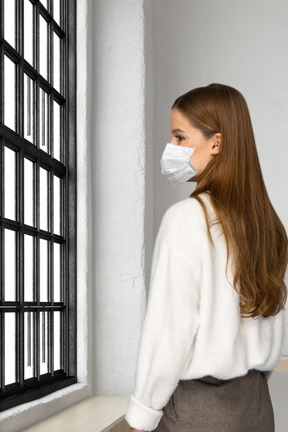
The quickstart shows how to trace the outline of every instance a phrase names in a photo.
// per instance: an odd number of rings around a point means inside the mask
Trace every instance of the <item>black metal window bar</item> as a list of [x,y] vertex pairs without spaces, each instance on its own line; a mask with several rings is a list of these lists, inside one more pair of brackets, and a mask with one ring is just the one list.
[[75,65],[76,51],[75,30],[76,0],[0,0],[0,61],[0,164],[1,168],[0,183],[1,196],[0,203],[0,282],[0,412],[21,403],[30,401],[76,382],[76,189],[76,176]]

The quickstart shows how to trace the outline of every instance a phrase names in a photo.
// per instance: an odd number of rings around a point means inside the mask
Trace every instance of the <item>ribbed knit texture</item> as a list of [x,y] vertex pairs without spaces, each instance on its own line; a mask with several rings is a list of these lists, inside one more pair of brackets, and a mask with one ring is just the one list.
[[[209,241],[204,213],[196,199],[190,197],[170,206],[163,216],[156,239],[154,247],[147,307],[138,354],[134,393],[129,398],[125,418],[132,428],[149,431],[156,428],[163,414],[162,408],[166,405],[180,380],[200,378],[209,375],[221,379],[228,379],[245,375],[250,368],[271,372],[280,361],[283,345],[284,331],[287,327],[286,314],[282,311],[273,317],[241,318],[238,293],[232,288],[233,280],[231,269],[228,265],[228,281],[225,274],[227,250],[220,224],[213,225],[211,232],[214,243],[214,249]],[[208,195],[201,194],[211,217],[215,219],[215,214]]]

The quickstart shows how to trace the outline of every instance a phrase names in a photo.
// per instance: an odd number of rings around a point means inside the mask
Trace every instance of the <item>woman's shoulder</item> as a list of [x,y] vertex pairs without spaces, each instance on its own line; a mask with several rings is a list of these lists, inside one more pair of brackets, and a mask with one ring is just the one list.
[[[203,209],[198,199],[193,196],[189,196],[188,198],[184,199],[173,204],[164,212],[163,218],[170,219],[177,219],[183,217],[189,217],[196,221],[197,220],[201,221],[205,218],[204,215]],[[210,199],[208,194],[203,193],[198,195],[199,198],[203,203],[209,212],[211,208],[211,204]]]
[[[199,201],[195,197],[191,196],[171,205],[165,212],[162,218],[162,225],[167,228],[177,226],[177,229],[182,229],[188,232],[191,228],[193,230],[202,228],[206,230],[206,224],[204,212],[202,207]],[[206,194],[200,194],[199,196],[203,203],[209,209],[210,205],[210,201]]]
[[173,250],[178,250],[181,254],[191,258],[193,256],[198,263],[198,257],[200,260],[200,252],[203,248],[205,244],[209,243],[207,232],[207,227],[204,213],[201,205],[195,197],[190,197],[177,202],[168,207],[162,218],[158,232],[157,239],[157,243],[164,245]]

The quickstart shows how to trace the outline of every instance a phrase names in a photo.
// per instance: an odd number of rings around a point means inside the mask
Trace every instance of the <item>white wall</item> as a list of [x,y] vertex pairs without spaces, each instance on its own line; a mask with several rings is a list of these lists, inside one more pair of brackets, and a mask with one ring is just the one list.
[[[288,4],[286,0],[244,0],[240,1],[214,0],[154,0],[154,86],[155,92],[154,123],[154,236],[156,235],[164,211],[173,203],[189,196],[193,189],[193,183],[189,183],[173,188],[161,174],[159,163],[165,144],[171,140],[170,123],[171,107],[176,97],[194,88],[212,83],[220,83],[230,85],[238,89],[246,99],[250,112],[263,173],[270,198],[288,232],[288,172],[287,168],[288,154],[288,146],[286,140],[288,133],[288,79],[288,62],[287,58],[288,38]],[[273,373],[269,383],[276,421],[276,432],[287,431],[288,418],[287,409],[288,383],[288,372]],[[284,353],[288,356],[288,340],[286,339]]]
[[93,29],[92,126],[92,192],[91,196],[93,215],[92,249],[93,263],[93,323],[94,335],[93,342],[94,394],[103,396],[128,394],[131,389],[141,327],[146,304],[145,279],[145,173],[146,166],[145,143],[145,98],[144,21],[143,0],[94,0],[93,5]]
[[153,18],[153,4],[154,0],[144,0],[144,48],[145,70],[145,133],[146,137],[145,142],[146,157],[145,176],[145,282],[146,294],[148,290],[150,279],[150,275],[154,242],[154,168],[154,96],[154,41]]

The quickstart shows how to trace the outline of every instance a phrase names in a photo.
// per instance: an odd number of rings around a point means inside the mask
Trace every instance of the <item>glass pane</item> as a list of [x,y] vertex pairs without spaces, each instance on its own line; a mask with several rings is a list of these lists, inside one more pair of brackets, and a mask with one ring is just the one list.
[[46,9],[47,9],[47,0],[41,0],[41,2]]
[[34,109],[35,105],[34,94],[34,81],[24,74],[24,137],[31,142],[34,143]]
[[53,137],[54,141],[54,155],[53,155],[55,159],[60,160],[60,142],[61,144],[60,138],[61,140],[60,133],[60,120],[61,122],[60,113],[60,105],[55,101],[53,101],[53,115],[54,129],[54,133]]
[[5,385],[7,385],[16,382],[16,363],[15,359],[16,355],[16,327],[15,323],[16,319],[16,313],[5,313]]
[[41,14],[40,13],[39,21],[40,47],[40,73],[47,81],[48,79],[48,60],[47,62],[48,56],[48,24]]
[[25,60],[29,62],[32,66],[33,64],[33,6],[29,0],[24,0],[24,56]]
[[54,233],[59,235],[61,234],[60,229],[60,219],[61,215],[60,198],[61,200],[60,193],[60,178],[56,176],[52,176],[54,177],[54,203],[53,207],[54,221]]
[[24,157],[24,223],[27,225],[34,226],[34,213],[33,209],[34,205],[34,186],[33,182],[34,178],[34,163]]
[[42,168],[40,168],[40,229],[48,231],[48,171]]
[[60,302],[61,300],[60,281],[60,271],[61,265],[60,248],[60,244],[54,243],[54,285],[53,283],[54,289],[54,301],[56,302]]
[[53,60],[54,64],[54,72],[53,70],[54,76],[54,88],[60,92],[60,39],[56,33],[54,32],[53,36],[54,50],[54,56]]
[[60,0],[53,0],[53,17],[56,22],[60,25]]
[[41,239],[40,240],[40,301],[43,302],[48,301],[48,241]]
[[34,253],[34,239],[33,237],[28,235],[24,235],[24,301],[34,301],[33,290],[33,273]]
[[48,372],[48,313],[46,312],[41,312],[40,315],[40,374],[44,374]]
[[44,90],[40,88],[40,93],[39,91],[40,96],[39,107],[39,115],[40,123],[39,127],[40,131],[40,146],[41,150],[45,151],[48,153],[49,146],[48,145],[48,118],[49,112],[48,99],[48,95]]
[[60,312],[56,311],[58,312],[54,312],[54,370],[57,370],[61,368],[61,358],[60,339]]
[[4,0],[4,39],[15,48],[15,0]]
[[34,313],[30,312],[26,312],[24,315],[24,379],[26,379],[34,377],[34,354],[33,356],[34,350]]
[[16,216],[16,154],[17,153],[5,146],[4,149],[4,183],[5,187],[4,192],[4,201],[5,217],[11,219],[15,220]]
[[16,104],[15,99],[15,63],[9,59],[5,54],[4,57],[4,124],[14,130],[15,130],[15,108]]
[[5,242],[5,252],[4,256],[5,266],[5,301],[16,301],[16,235],[15,231],[10,230],[5,228],[4,232]]

